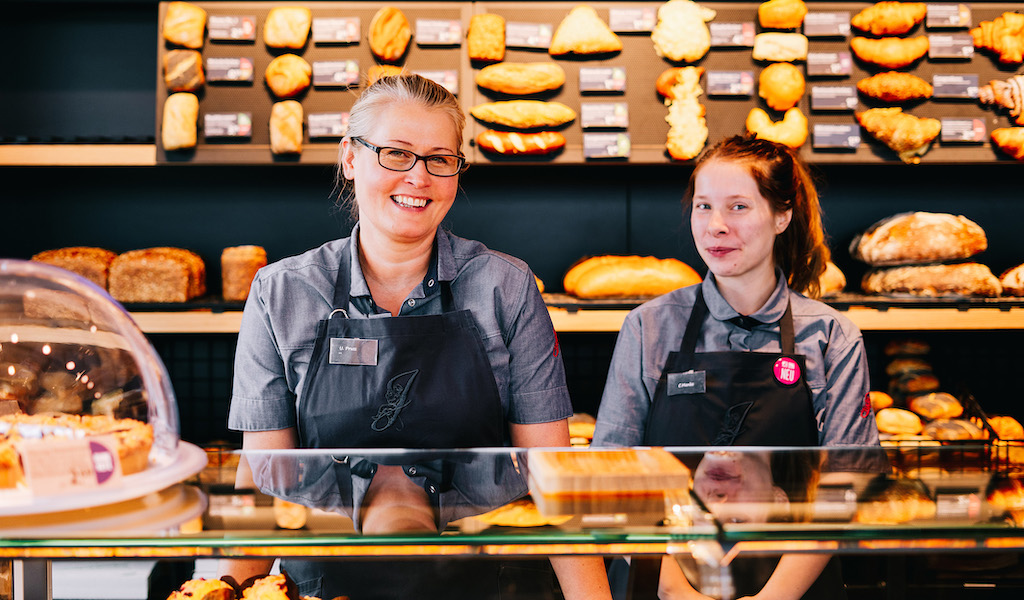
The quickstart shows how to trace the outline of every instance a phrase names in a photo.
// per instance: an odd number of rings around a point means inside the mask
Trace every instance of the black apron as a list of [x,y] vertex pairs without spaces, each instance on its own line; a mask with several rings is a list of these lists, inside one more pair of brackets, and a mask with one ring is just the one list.
[[[732,445],[757,446],[817,446],[819,441],[811,394],[805,378],[806,369],[805,358],[795,353],[794,325],[789,303],[780,322],[781,353],[746,352],[734,351],[695,353],[696,343],[708,311],[702,292],[699,288],[679,350],[670,353],[657,385],[645,429],[644,444],[656,446],[709,446]],[[731,563],[737,597],[757,594],[773,572],[778,558],[738,558]],[[834,557],[819,578],[804,595],[804,599],[819,598],[838,600],[846,597],[837,561]],[[689,464],[692,471],[697,464]]]
[[[441,448],[494,447],[504,445],[504,418],[496,382],[470,310],[455,311],[448,282],[437,282],[434,268],[424,281],[424,290],[440,286],[442,315],[347,319],[350,296],[349,252],[344,250],[336,284],[331,316],[320,322],[304,390],[298,400],[298,433],[301,448]],[[408,598],[497,598],[499,564],[495,561],[447,559],[439,560],[395,560],[283,561],[282,568],[298,583],[300,594],[330,598],[344,594],[353,600]],[[450,483],[451,465],[442,461],[402,465],[407,475],[427,475],[424,489],[436,508],[439,497]],[[372,479],[377,467],[364,461],[352,466],[347,459],[336,460],[337,479],[341,488],[353,475]]]

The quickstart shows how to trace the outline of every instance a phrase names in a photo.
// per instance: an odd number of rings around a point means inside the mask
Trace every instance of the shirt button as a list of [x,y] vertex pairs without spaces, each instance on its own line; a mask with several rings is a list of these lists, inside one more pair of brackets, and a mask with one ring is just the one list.
[[409,299],[408,301],[408,305],[411,307],[415,306],[415,299]]
[[416,466],[412,466],[407,469],[407,471],[408,475],[413,476],[415,476],[417,472]]
[[429,279],[431,280],[428,280],[428,287],[433,287],[433,286],[435,282],[433,279]]

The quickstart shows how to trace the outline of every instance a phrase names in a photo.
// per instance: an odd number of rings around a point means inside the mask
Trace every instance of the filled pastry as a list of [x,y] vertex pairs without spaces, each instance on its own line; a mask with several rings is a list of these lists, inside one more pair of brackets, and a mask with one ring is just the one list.
[[904,112],[898,107],[887,107],[885,108],[874,108],[861,112],[855,113],[858,123],[874,137],[896,152],[903,163],[914,164],[920,163],[920,159],[930,148],[931,143],[938,137],[941,131],[941,123],[938,119],[928,118],[920,118]]

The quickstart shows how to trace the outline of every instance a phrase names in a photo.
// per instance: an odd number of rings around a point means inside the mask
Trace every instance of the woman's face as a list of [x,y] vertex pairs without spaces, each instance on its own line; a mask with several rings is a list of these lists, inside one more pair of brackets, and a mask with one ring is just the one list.
[[766,522],[772,513],[788,506],[788,500],[783,491],[774,484],[767,455],[749,452],[718,451],[706,453],[694,472],[693,479],[694,492],[718,519],[725,522]]
[[731,278],[742,280],[749,277],[752,281],[771,276],[774,271],[773,248],[776,236],[784,231],[790,222],[792,210],[775,214],[768,200],[761,195],[747,165],[740,162],[725,160],[713,160],[700,167],[695,179],[691,218],[691,229],[698,252],[710,270],[719,280]]
[[[441,177],[429,174],[423,161],[417,161],[411,170],[403,172],[391,171],[379,165],[377,154],[372,150],[347,138],[342,143],[342,166],[344,178],[353,180],[361,230],[368,235],[380,234],[398,243],[415,243],[434,237],[436,230],[453,204],[458,188],[459,176]],[[430,110],[412,102],[394,104],[381,113],[372,130],[362,138],[372,145],[405,149],[422,156],[441,154],[458,155],[457,138],[452,119],[440,110]]]

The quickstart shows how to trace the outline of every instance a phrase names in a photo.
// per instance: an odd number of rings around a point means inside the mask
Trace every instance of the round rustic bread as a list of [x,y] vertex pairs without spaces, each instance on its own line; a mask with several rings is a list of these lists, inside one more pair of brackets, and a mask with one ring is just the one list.
[[873,266],[882,266],[908,264],[921,264],[969,258],[987,249],[987,238],[985,232],[978,224],[963,216],[942,213],[914,212],[897,214],[878,221],[851,243],[850,252],[853,257]]

